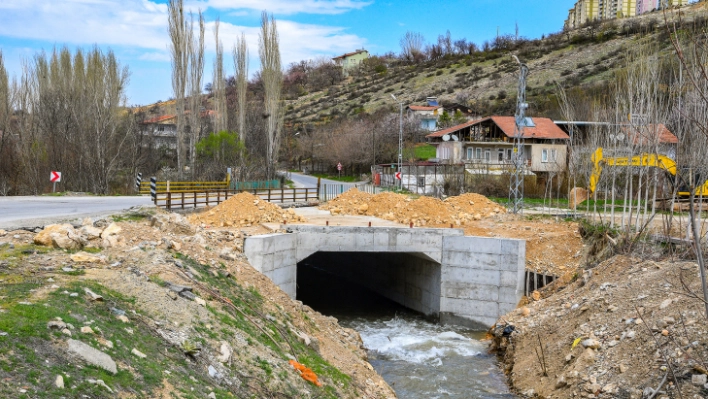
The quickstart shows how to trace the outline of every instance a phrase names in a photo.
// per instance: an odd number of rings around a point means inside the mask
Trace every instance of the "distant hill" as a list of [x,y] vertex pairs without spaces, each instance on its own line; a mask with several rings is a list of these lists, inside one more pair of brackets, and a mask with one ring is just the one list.
[[[335,118],[364,112],[371,113],[383,107],[398,108],[389,94],[394,94],[407,104],[422,104],[427,96],[437,96],[442,103],[468,103],[478,115],[511,114],[515,111],[519,67],[510,55],[516,54],[530,69],[527,87],[529,114],[561,119],[556,95],[558,82],[564,89],[580,89],[584,91],[602,90],[617,71],[625,67],[627,54],[640,43],[653,43],[661,55],[670,56],[673,51],[664,22],[664,14],[658,11],[633,18],[596,22],[576,30],[552,34],[537,40],[512,40],[503,48],[490,49],[470,55],[448,55],[436,60],[413,64],[407,64],[395,59],[382,60],[385,68],[380,67],[375,71],[353,74],[341,83],[324,90],[310,93],[287,102],[286,124],[312,123],[321,124]],[[708,10],[704,2],[681,8],[685,20],[705,23]]]

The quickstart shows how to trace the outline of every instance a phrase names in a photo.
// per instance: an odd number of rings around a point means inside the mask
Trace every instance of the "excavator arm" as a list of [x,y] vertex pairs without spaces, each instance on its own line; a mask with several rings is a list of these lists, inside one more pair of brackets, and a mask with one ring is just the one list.
[[603,158],[603,150],[600,146],[591,156],[591,160],[593,164],[593,172],[590,178],[589,191],[591,194],[595,191],[604,165],[611,166],[642,166],[655,167],[665,171],[675,177],[678,169],[675,161],[663,155],[657,154],[643,154],[631,157],[619,157]]

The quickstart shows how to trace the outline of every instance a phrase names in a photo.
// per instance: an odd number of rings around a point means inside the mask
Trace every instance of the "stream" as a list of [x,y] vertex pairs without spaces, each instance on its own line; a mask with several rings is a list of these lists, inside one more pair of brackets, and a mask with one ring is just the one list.
[[394,390],[400,399],[514,398],[506,384],[506,378],[500,368],[495,355],[487,353],[487,344],[480,341],[484,336],[484,332],[474,331],[461,327],[432,323],[420,315],[367,289],[347,281],[316,267],[309,267],[298,270],[298,299],[321,313],[336,317],[342,326],[354,329],[360,334],[369,356],[369,361],[375,369]]

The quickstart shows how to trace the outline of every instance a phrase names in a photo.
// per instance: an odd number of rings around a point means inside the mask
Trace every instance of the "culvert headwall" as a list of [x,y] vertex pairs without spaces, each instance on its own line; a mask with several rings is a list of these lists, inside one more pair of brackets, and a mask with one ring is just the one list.
[[519,240],[465,236],[460,229],[437,229],[376,227],[312,226],[288,226],[292,233],[251,236],[245,240],[244,251],[250,263],[292,297],[297,296],[297,263],[313,256],[330,263],[329,270],[335,272],[339,263],[343,276],[367,287],[405,306],[430,316],[440,317],[440,322],[487,329],[500,316],[514,309],[523,293],[525,258],[525,241]]

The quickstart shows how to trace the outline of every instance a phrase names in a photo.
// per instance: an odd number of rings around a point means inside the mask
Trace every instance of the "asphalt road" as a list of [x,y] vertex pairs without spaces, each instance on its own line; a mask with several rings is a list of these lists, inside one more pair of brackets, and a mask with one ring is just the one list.
[[[317,177],[291,172],[290,174],[290,178],[294,183],[295,187],[300,188],[313,188],[317,186]],[[332,180],[326,179],[321,179],[321,184],[341,184],[343,183]]]
[[106,216],[136,206],[146,205],[151,207],[152,203],[149,196],[106,197],[96,196],[79,196],[75,197],[67,196],[60,197],[38,196],[9,196],[0,198],[0,228],[7,230],[18,228],[37,227],[48,224],[74,220],[87,217],[97,217]]

